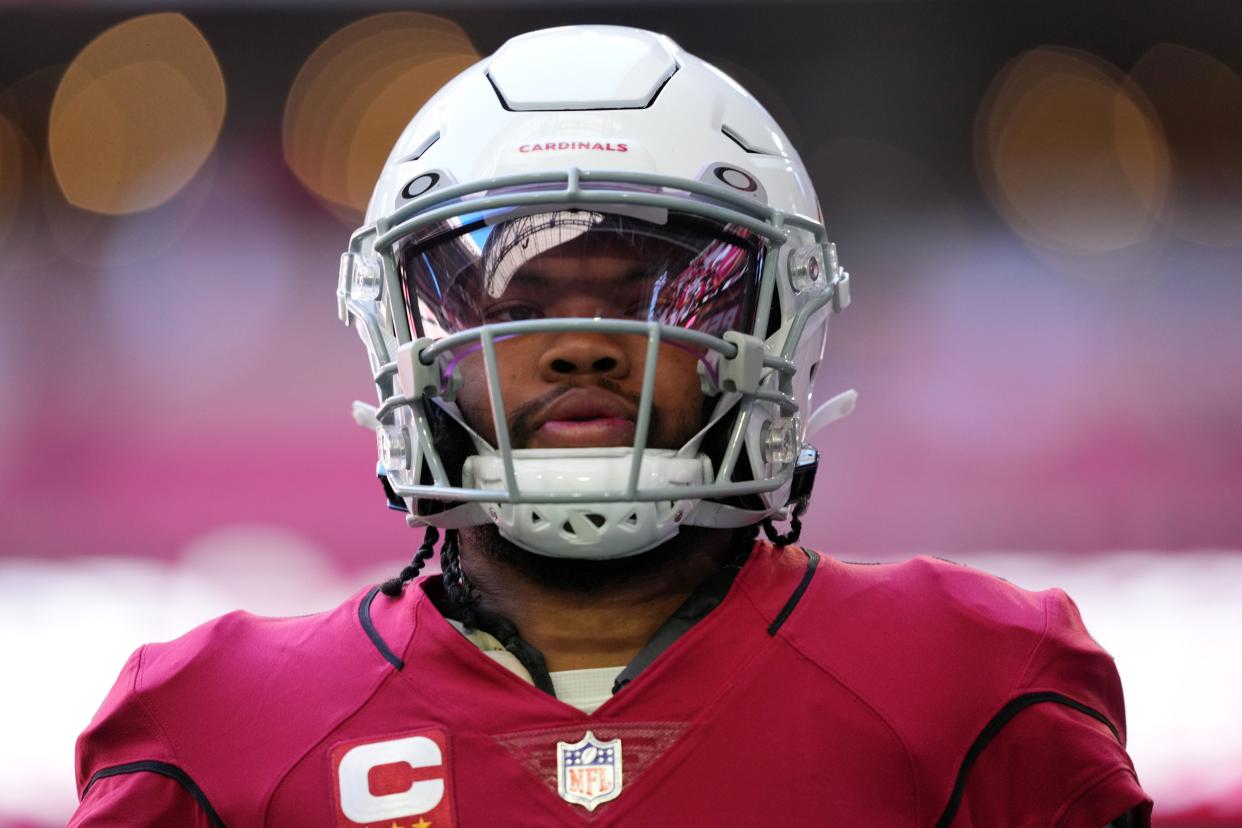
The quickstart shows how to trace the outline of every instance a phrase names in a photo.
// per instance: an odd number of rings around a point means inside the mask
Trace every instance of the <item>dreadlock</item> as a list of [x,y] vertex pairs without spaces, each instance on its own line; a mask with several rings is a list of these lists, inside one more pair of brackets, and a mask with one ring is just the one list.
[[772,543],[779,547],[783,547],[796,543],[800,536],[802,525],[800,519],[801,515],[805,513],[809,503],[809,498],[802,498],[795,505],[790,515],[790,531],[783,535],[777,531],[770,517],[763,519],[762,526],[765,534]]
[[[479,594],[467,578],[461,567],[457,530],[446,530],[440,551],[442,578],[448,600],[449,615],[464,625],[490,634],[525,667],[540,690],[555,695],[544,657],[541,652],[523,639],[513,622],[501,615],[483,608],[479,601]],[[435,545],[440,538],[439,531],[433,526],[428,526],[422,542],[411,561],[398,575],[383,582],[379,590],[388,597],[400,597],[406,584],[417,576],[435,551]]]
[[[461,566],[458,530],[446,530],[440,549],[441,575],[447,599],[446,614],[464,625],[487,633],[497,639],[503,647],[515,657],[529,673],[536,687],[551,695],[555,694],[543,654],[522,638],[516,626],[509,618],[481,606],[479,593],[469,580]],[[387,596],[400,597],[406,583],[415,578],[432,555],[440,536],[436,527],[428,526],[422,543],[411,561],[399,575],[384,582],[379,589]],[[731,565],[740,567],[748,556],[759,531],[759,525],[739,527],[733,533],[733,546],[738,551]],[[791,522],[793,539],[784,542],[792,543],[801,527],[797,517],[802,511],[796,510]],[[763,526],[771,538],[775,531],[768,522]],[[775,537],[772,542],[782,545]]]
[[439,539],[439,533],[437,528],[433,526],[427,526],[423,540],[411,561],[398,575],[383,582],[380,587],[380,591],[385,595],[391,597],[400,597],[404,589],[405,584],[417,577],[426,563],[434,553],[435,544]]
[[445,541],[441,548],[442,577],[451,611],[463,625],[491,634],[518,660],[530,675],[536,687],[551,695],[555,694],[544,656],[540,651],[522,638],[515,624],[509,618],[481,607],[478,592],[470,582],[461,566],[457,531],[451,530],[446,533]]

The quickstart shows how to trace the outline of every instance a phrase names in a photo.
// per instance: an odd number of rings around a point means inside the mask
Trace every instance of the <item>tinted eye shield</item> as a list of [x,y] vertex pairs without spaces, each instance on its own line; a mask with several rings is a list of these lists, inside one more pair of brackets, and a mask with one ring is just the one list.
[[[700,217],[661,211],[650,219],[584,210],[563,211],[526,213],[505,220],[503,210],[490,215],[468,214],[424,239],[402,239],[394,250],[411,326],[417,337],[436,339],[483,325],[525,319],[619,318],[661,323],[665,327],[698,330],[717,337],[730,330],[751,329],[766,246],[746,229],[721,225]],[[687,352],[702,362],[710,390],[719,384],[717,360],[710,352],[665,336],[664,343]],[[451,373],[461,361],[483,348],[478,341],[455,352],[444,372]],[[495,337],[497,343],[516,337],[518,333]],[[583,329],[568,324],[566,330]]]
[[716,224],[707,219],[662,211],[659,222],[593,210],[564,210],[521,214],[515,218],[495,220],[474,212],[424,239],[409,236],[398,243],[394,254],[405,297],[410,325],[416,337],[437,337],[490,323],[545,317],[630,318],[701,330],[718,336],[727,330],[749,330],[753,326],[765,245],[746,229]]

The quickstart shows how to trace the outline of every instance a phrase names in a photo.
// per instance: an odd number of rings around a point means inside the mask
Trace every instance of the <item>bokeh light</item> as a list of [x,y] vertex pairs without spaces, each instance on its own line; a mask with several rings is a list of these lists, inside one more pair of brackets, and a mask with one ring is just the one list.
[[55,177],[70,205],[105,214],[126,214],[157,207],[178,193],[205,163],[220,133],[226,106],[225,89],[221,69],[207,41],[194,25],[181,14],[161,13],[134,18],[105,31],[84,48],[66,70],[53,101],[49,125],[48,148]]
[[0,113],[0,250],[5,250],[7,241],[18,224],[24,202],[23,195],[30,187],[33,170],[33,150],[16,124]]
[[1207,245],[1226,246],[1242,244],[1242,78],[1223,62],[1198,50],[1163,42],[1146,52],[1131,70],[1131,79],[1144,90],[1162,119],[1174,168],[1171,196],[1165,215],[1166,225],[1181,238]]
[[[14,128],[19,137],[17,143],[25,159],[21,162],[22,178],[17,190],[19,201],[6,235],[0,241],[0,280],[11,277],[27,268],[44,267],[59,259],[56,248],[43,242],[43,212],[39,209],[42,193],[50,189],[59,191],[54,182],[49,185],[50,171],[46,170],[46,136],[52,99],[67,64],[43,66],[9,84],[0,93],[0,116]],[[0,188],[7,190],[18,185],[12,168],[0,172]]]
[[1124,250],[1147,240],[1157,222],[1167,196],[1170,167],[1162,129],[1145,97],[1114,67],[1085,53],[1041,47],[1021,54],[998,75],[985,97],[976,122],[976,158],[979,174],[997,211],[1026,240],[1058,252],[1088,256]]
[[43,179],[42,204],[46,225],[46,236],[53,243],[48,247],[60,257],[92,268],[108,268],[149,261],[162,255],[180,241],[202,213],[213,191],[218,161],[210,155],[189,181],[156,209],[120,214],[107,214],[76,206],[68,202],[65,193],[50,180],[55,178],[48,161]]
[[327,202],[357,212],[364,210],[381,167],[404,126],[439,87],[480,58],[466,34],[456,23],[434,15],[412,12],[395,12],[372,16],[351,24],[328,38],[308,59],[296,77],[287,100],[283,124],[283,146],[287,164],[306,187]]

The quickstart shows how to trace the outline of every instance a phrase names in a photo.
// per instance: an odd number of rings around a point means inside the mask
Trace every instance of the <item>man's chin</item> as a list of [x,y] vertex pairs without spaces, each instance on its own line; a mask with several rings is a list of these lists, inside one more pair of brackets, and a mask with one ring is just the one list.
[[707,534],[728,531],[685,526],[670,540],[648,551],[627,557],[602,560],[585,560],[545,556],[525,549],[504,538],[494,524],[462,529],[463,565],[469,573],[471,553],[483,555],[491,561],[511,570],[515,575],[545,589],[580,596],[599,595],[627,585],[654,579],[665,580],[670,566],[676,566],[679,558],[691,553],[705,541]]

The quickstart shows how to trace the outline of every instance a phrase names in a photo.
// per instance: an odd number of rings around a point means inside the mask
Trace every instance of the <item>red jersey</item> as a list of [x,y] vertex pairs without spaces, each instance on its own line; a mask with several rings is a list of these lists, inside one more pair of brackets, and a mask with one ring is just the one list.
[[556,700],[490,659],[444,619],[418,581],[396,599],[368,590],[329,613],[281,620],[230,613],[170,643],[146,645],[135,653],[77,747],[77,780],[82,803],[71,825],[340,826],[344,828],[449,828],[453,826],[635,825],[1026,826],[1102,826],[1132,809],[1145,826],[1151,809],[1124,749],[1125,727],[1120,683],[1111,659],[1088,635],[1072,602],[1059,589],[1034,594],[970,568],[924,557],[896,565],[848,565],[806,550],[760,543],[720,604],[591,715]]

